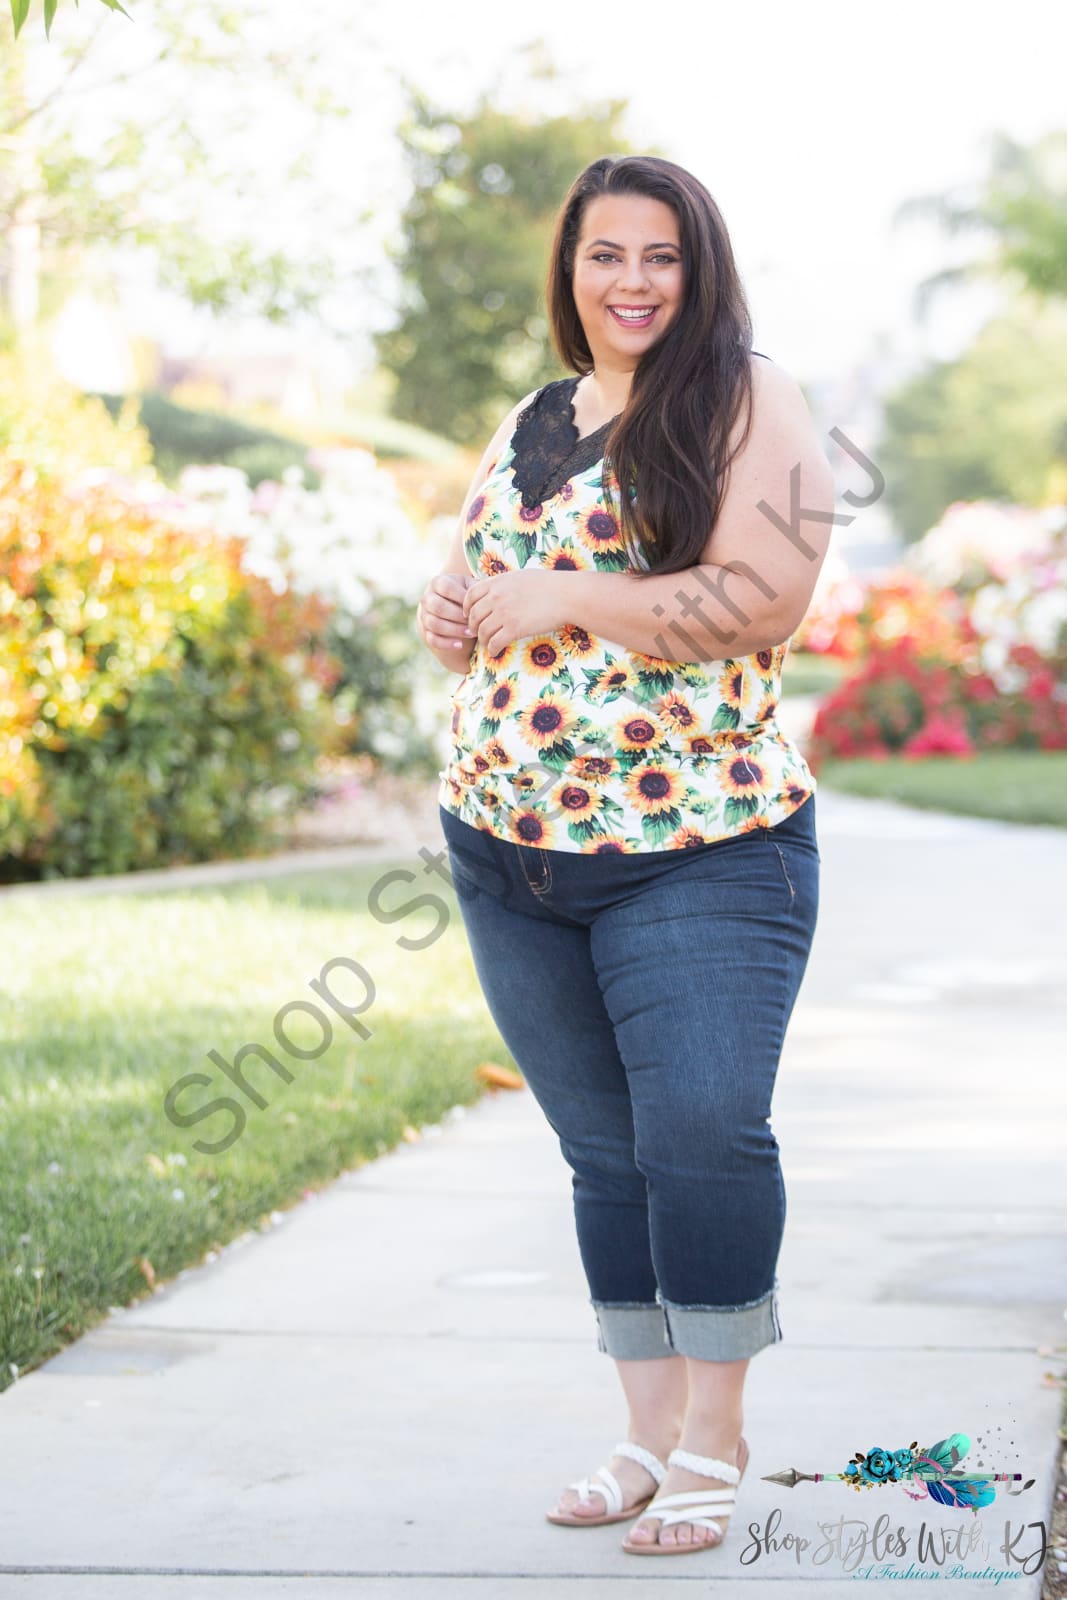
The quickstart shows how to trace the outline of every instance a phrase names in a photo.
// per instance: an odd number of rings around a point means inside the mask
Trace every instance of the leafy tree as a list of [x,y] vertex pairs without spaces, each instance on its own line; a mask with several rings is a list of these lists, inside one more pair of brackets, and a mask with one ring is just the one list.
[[[90,268],[93,254],[131,248],[152,254],[161,284],[214,311],[243,312],[279,321],[315,308],[340,278],[338,238],[352,238],[363,219],[354,205],[319,199],[335,220],[330,231],[280,225],[295,195],[306,204],[317,190],[310,162],[328,123],[348,116],[352,99],[331,94],[327,79],[337,59],[337,41],[300,32],[296,18],[259,28],[255,0],[154,0],[150,11],[138,12],[138,28],[116,34],[107,18],[77,38],[47,45],[36,36],[17,42],[4,14],[0,18],[0,321],[16,339],[33,326],[50,278],[61,285]],[[285,116],[294,133],[286,159],[264,164],[260,150],[241,135],[258,120]],[[101,60],[103,37],[111,54]]]
[[987,250],[964,264],[950,266],[924,280],[917,293],[917,308],[923,313],[936,289],[967,280],[986,278],[1009,281],[1040,299],[1067,297],[1067,130],[1054,130],[1027,147],[998,131],[992,137],[988,169],[975,194],[959,198],[948,191],[909,198],[896,211],[897,222],[917,218],[931,218],[955,236],[966,232],[986,237]]
[[494,106],[485,95],[467,117],[448,113],[408,86],[409,111],[399,131],[414,190],[403,214],[401,240],[395,254],[402,277],[402,314],[396,327],[376,336],[379,358],[396,377],[393,413],[463,444],[481,446],[519,395],[560,374],[549,343],[542,291],[552,224],[559,205],[578,171],[601,155],[630,153],[618,124],[627,102],[617,99],[570,114],[538,118]]
[[1067,499],[1067,391],[1062,378],[1067,369],[1067,311],[1055,303],[1040,307],[1024,300],[988,322],[959,359],[936,364],[909,380],[885,401],[882,439],[876,456],[887,480],[887,501],[904,539],[919,538],[955,500],[1002,499],[1025,505],[1054,504]]

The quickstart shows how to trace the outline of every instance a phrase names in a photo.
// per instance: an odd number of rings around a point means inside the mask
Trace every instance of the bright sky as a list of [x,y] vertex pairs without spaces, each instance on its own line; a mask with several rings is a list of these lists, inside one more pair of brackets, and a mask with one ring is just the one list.
[[996,128],[1026,142],[1066,122],[1062,66],[1067,52],[1067,9],[1024,0],[1007,7],[955,0],[821,1],[803,6],[784,0],[742,5],[706,0],[699,7],[550,0],[514,7],[497,0],[461,0],[455,7],[427,9],[412,28],[410,9],[391,0],[372,0],[366,13],[384,65],[398,63],[448,104],[485,86],[513,84],[516,49],[540,36],[578,99],[626,97],[631,142],[656,144],[705,182],[726,218],[753,310],[757,345],[802,379],[843,374],[885,340],[907,357],[952,353],[996,303],[988,292],[952,292],[936,302],[929,330],[912,330],[911,288],[923,275],[966,257],[973,240],[950,241],[930,224],[890,225],[896,205],[909,196],[973,182],[985,168],[985,139]]
[[[819,1],[803,8],[783,0],[741,5],[705,0],[699,10],[615,0],[609,7],[554,0],[516,7],[503,0],[468,0],[418,11],[392,0],[315,0],[260,0],[260,26],[283,41],[294,30],[332,28],[334,87],[352,103],[356,115],[319,145],[317,158],[338,190],[376,208],[354,249],[367,265],[378,266],[406,195],[405,174],[392,132],[402,107],[401,78],[408,77],[444,107],[464,111],[485,88],[516,108],[531,99],[522,47],[540,38],[563,78],[550,103],[542,86],[534,104],[562,113],[591,101],[622,98],[630,103],[623,125],[636,148],[652,143],[704,180],[726,219],[754,314],[755,344],[805,383],[839,383],[872,366],[885,377],[960,348],[998,302],[994,289],[952,289],[936,297],[927,326],[915,323],[911,294],[922,277],[981,248],[976,239],[952,240],[928,222],[892,226],[895,207],[913,195],[976,184],[986,165],[987,139],[998,129],[1025,143],[1064,123],[1063,61],[1067,56],[1067,9],[1029,0],[995,8],[970,0]],[[292,134],[268,109],[243,130],[246,146],[265,172]],[[170,303],[164,320],[171,343],[203,345],[204,326]],[[133,27],[117,17],[107,19],[109,53],[125,49],[121,29]],[[320,201],[301,226],[330,227],[331,217]],[[68,32],[83,24],[90,7],[65,13]]]

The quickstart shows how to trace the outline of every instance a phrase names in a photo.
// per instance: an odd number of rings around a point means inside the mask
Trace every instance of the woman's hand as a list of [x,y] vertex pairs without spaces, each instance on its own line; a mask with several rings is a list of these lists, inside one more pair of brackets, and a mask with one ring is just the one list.
[[468,624],[463,605],[465,588],[476,581],[471,574],[466,576],[451,572],[442,572],[431,579],[418,603],[416,617],[418,631],[422,640],[445,665],[456,670],[464,670],[474,641],[474,628]]
[[566,603],[568,571],[528,568],[500,573],[473,582],[463,596],[463,607],[468,622],[476,630],[479,641],[488,654],[495,655],[517,639],[555,631],[568,620]]

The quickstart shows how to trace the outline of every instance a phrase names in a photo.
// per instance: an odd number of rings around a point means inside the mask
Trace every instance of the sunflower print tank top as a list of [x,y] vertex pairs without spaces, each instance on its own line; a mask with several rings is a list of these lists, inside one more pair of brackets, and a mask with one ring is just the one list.
[[[691,847],[778,823],[800,807],[818,786],[798,747],[775,724],[788,641],[748,656],[700,663],[665,659],[632,651],[568,623],[557,631],[514,641],[494,657],[475,639],[468,668],[451,696],[450,756],[439,774],[438,802],[459,819],[516,845],[583,853],[662,851]],[[649,569],[642,552],[627,553],[616,511],[618,488],[603,458],[611,422],[579,440],[572,405],[577,376],[545,385],[520,415],[515,431],[471,501],[463,536],[467,564],[478,578],[528,566],[609,571]]]

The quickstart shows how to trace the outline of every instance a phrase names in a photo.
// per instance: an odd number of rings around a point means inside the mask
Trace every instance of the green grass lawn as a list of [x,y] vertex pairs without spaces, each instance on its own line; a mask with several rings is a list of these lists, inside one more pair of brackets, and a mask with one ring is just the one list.
[[[162,1281],[338,1174],[394,1147],[410,1127],[436,1123],[455,1104],[473,1104],[485,1091],[474,1070],[486,1058],[512,1066],[483,1003],[452,889],[416,857],[396,861],[410,876],[383,883],[385,864],[234,885],[119,895],[0,895],[0,939],[7,954],[0,996],[0,1388],[70,1341],[108,1310],[146,1292],[149,1275]],[[266,1103],[259,1108],[224,1074],[210,1050],[232,1065],[240,1047],[254,1042],[269,1050],[294,1079],[287,1083],[259,1057],[245,1056],[242,1070]],[[231,1139],[240,1124],[235,1110],[223,1107],[180,1127],[165,1112],[165,1096],[180,1079],[198,1072],[207,1081],[186,1085],[173,1105],[177,1115],[197,1116],[218,1099],[243,1107],[247,1123],[227,1149],[211,1152],[195,1147]],[[321,978],[342,1007],[363,1008],[356,1018],[371,1034],[364,1039],[310,985],[339,956],[360,964],[370,978],[339,964]],[[332,1024],[333,1040],[316,1059],[299,1059],[292,1050],[320,1051],[325,1029],[306,1008],[313,1003]],[[423,949],[402,947],[437,930],[443,931]],[[420,896],[435,896],[438,904],[411,905]]]
[[986,751],[969,758],[935,757],[912,760],[897,756],[879,760],[864,759],[824,761],[817,771],[818,781],[830,789],[895,800],[912,805],[1016,822],[1067,826],[1067,752],[1020,751]]
[[823,694],[834,688],[845,672],[845,664],[840,659],[812,652],[789,652],[782,673],[782,685],[783,697],[796,695]]

